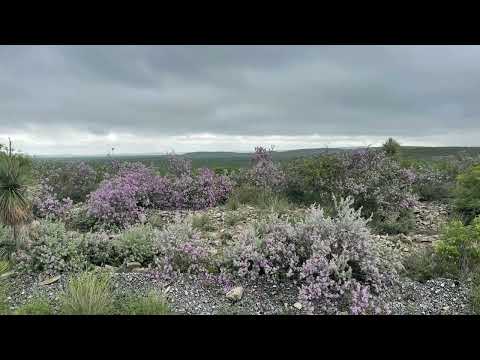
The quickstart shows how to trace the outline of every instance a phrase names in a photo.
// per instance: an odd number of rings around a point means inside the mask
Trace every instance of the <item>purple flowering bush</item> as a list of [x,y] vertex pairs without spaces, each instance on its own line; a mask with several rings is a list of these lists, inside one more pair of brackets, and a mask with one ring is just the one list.
[[412,208],[415,202],[412,186],[416,178],[415,172],[407,169],[402,169],[399,162],[395,159],[387,156],[385,152],[380,150],[364,149],[337,154],[325,155],[314,158],[297,160],[287,165],[286,170],[288,182],[287,193],[290,198],[298,201],[310,203],[319,203],[326,207],[332,207],[332,194],[338,197],[351,197],[355,199],[354,207],[360,209],[365,217],[373,216],[374,223],[381,223],[387,221],[396,221],[402,218],[406,211]]
[[49,185],[48,181],[42,180],[38,186],[38,190],[33,199],[33,211],[36,216],[42,218],[60,219],[64,219],[67,215],[73,205],[73,201],[69,198],[60,198],[53,187]]
[[36,176],[42,184],[50,188],[52,193],[56,194],[59,199],[71,199],[73,203],[77,203],[85,201],[88,194],[96,188],[99,182],[97,171],[91,166],[83,162],[69,162],[61,164],[50,162],[44,163],[42,162],[36,165],[35,170]]
[[256,147],[253,155],[251,159],[251,167],[248,169],[241,169],[236,175],[236,182],[239,185],[251,185],[263,190],[275,192],[280,192],[284,190],[286,182],[285,174],[279,165],[274,163],[272,157],[272,151],[262,147]]
[[287,222],[276,219],[258,229],[247,227],[224,251],[224,266],[237,276],[255,279],[262,275],[273,279],[292,278],[300,283],[299,299],[310,313],[336,314],[341,313],[363,314],[379,312],[383,310],[379,294],[396,280],[397,269],[386,256],[381,256],[367,226],[368,220],[362,218],[360,210],[353,209],[353,199],[349,198],[335,203],[336,217],[326,216],[323,209],[313,206],[309,209],[304,220],[293,225]]
[[152,208],[162,210],[190,209],[199,210],[213,207],[225,201],[232,190],[232,184],[227,176],[220,176],[208,169],[201,169],[197,175],[183,174],[177,177],[156,175],[151,169],[141,164],[124,165],[117,175],[104,181],[97,190],[90,195],[88,200],[89,214],[105,224],[118,226],[124,228],[144,219],[146,209]]
[[153,243],[154,261],[156,267],[165,278],[170,278],[179,272],[187,272],[204,271],[208,266],[210,255],[209,247],[194,228],[191,219],[188,218],[183,221],[177,220],[158,233]]

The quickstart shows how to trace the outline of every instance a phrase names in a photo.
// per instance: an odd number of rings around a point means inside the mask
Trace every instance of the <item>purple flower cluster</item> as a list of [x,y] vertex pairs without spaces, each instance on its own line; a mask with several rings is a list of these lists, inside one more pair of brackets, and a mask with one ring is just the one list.
[[53,187],[49,185],[48,181],[42,180],[39,187],[39,191],[33,202],[33,210],[35,215],[42,218],[63,219],[68,213],[73,205],[73,201],[69,198],[60,199],[56,193]]
[[151,208],[165,210],[188,209],[198,210],[212,207],[226,200],[232,189],[232,184],[228,177],[215,175],[210,169],[201,169],[196,176],[185,174],[175,177],[157,175],[149,168],[139,163],[122,166],[116,175],[104,181],[97,190],[89,196],[88,205],[90,215],[104,223],[122,227],[126,227],[138,221],[144,214],[146,209]]
[[256,147],[251,160],[251,168],[240,172],[238,175],[238,183],[240,184],[244,183],[256,186],[256,187],[276,192],[280,192],[284,190],[286,183],[286,178],[284,172],[278,165],[273,162],[272,155],[272,151],[262,147]]
[[192,165],[190,160],[188,159],[177,156],[174,154],[170,154],[168,157],[168,172],[173,175],[177,177],[186,176],[190,176],[192,172]]

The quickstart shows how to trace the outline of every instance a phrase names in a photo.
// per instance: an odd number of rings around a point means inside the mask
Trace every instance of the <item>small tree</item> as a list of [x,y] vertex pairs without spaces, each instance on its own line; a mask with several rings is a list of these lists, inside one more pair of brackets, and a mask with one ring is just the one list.
[[387,155],[391,157],[396,157],[400,155],[401,146],[400,145],[397,141],[392,138],[390,138],[383,144],[383,148]]
[[4,224],[12,227],[14,239],[16,243],[18,236],[17,231],[19,226],[26,222],[30,214],[31,207],[27,197],[28,184],[30,179],[31,164],[28,158],[18,154],[13,154],[11,144],[7,152],[0,152],[0,221]]

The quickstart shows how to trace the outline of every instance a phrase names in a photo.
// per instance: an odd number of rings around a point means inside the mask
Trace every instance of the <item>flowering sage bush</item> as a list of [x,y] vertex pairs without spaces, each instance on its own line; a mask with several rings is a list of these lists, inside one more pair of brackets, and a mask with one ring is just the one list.
[[413,171],[406,169],[402,169],[399,162],[393,158],[387,156],[383,150],[362,149],[338,154],[325,155],[314,158],[294,161],[286,167],[288,183],[287,192],[291,198],[311,202],[316,202],[326,206],[332,206],[331,199],[333,194],[338,197],[351,197],[355,199],[354,205],[357,209],[361,208],[364,216],[369,217],[373,214],[375,220],[382,221],[393,214],[397,214],[403,209],[410,209],[414,205],[415,197],[412,191],[412,185],[417,177]]
[[192,219],[188,218],[183,221],[177,220],[168,226],[162,231],[158,232],[153,244],[154,260],[155,265],[163,277],[168,279],[173,277],[180,272],[192,272],[205,270],[208,266],[208,262],[210,253],[208,244],[201,238],[200,234],[193,228]]
[[252,185],[260,189],[276,192],[280,192],[283,191],[286,183],[286,179],[285,174],[279,165],[274,163],[272,157],[272,151],[262,147],[256,147],[253,155],[251,159],[251,167],[248,169],[243,169],[236,173],[236,183],[239,185]]
[[379,295],[387,287],[395,282],[398,270],[388,257],[380,256],[381,252],[376,249],[377,244],[373,240],[367,226],[369,220],[362,218],[360,210],[354,210],[354,199],[348,198],[335,203],[336,217],[327,217],[322,209],[313,205],[308,211],[304,220],[293,225],[285,221],[276,219],[269,224],[261,226],[261,230],[248,226],[224,251],[224,267],[239,276],[254,279],[264,275],[273,279],[291,278],[299,282],[299,298],[309,313],[336,314],[340,313],[363,314],[384,311]]
[[38,186],[38,190],[33,199],[33,211],[36,216],[41,218],[62,219],[66,217],[73,205],[73,201],[69,198],[60,198],[58,194],[55,191],[53,187],[49,185],[48,181],[42,180]]
[[117,175],[104,181],[97,190],[90,195],[88,200],[89,214],[105,224],[118,226],[124,228],[145,219],[145,211],[150,208],[165,210],[187,209],[200,210],[215,206],[227,199],[232,189],[232,184],[228,177],[217,175],[209,169],[201,169],[197,175],[190,175],[184,174],[177,177],[157,175],[149,168],[139,163],[137,164],[124,165]]

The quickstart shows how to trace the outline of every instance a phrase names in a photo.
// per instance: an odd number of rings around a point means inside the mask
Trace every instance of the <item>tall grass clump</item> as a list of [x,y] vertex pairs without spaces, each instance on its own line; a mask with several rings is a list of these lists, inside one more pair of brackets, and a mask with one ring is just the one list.
[[70,279],[66,289],[60,298],[61,309],[61,313],[65,315],[106,315],[111,313],[114,304],[111,285],[109,274],[101,273],[84,272]]
[[118,307],[116,311],[117,312],[122,315],[167,315],[171,313],[168,303],[164,296],[159,292],[155,291],[151,291],[144,296],[138,295],[132,295],[122,300]]
[[39,297],[32,299],[22,306],[15,311],[15,315],[53,315],[54,311],[47,299]]

